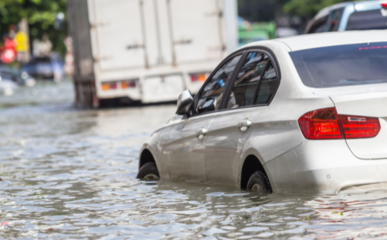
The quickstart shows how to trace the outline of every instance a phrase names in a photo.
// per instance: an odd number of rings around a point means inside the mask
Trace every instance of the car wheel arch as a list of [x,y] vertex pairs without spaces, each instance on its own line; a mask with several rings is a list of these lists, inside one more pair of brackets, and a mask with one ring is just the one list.
[[157,163],[155,158],[154,155],[150,149],[146,148],[144,148],[141,152],[139,160],[139,169],[145,164],[149,162],[151,162],[155,163],[157,169]]
[[241,168],[240,171],[239,185],[241,189],[246,189],[248,181],[251,175],[256,171],[262,171],[266,176],[269,180],[271,183],[270,179],[269,175],[268,175],[264,166],[261,162],[258,157],[257,157],[253,154],[251,154],[245,157]]

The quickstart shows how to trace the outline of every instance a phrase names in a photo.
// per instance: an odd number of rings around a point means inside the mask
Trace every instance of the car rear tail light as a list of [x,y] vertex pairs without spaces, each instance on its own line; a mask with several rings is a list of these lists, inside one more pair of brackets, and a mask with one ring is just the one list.
[[387,1],[385,1],[381,2],[381,4],[382,8],[386,9],[387,7]]
[[134,88],[136,87],[136,81],[123,81],[119,84],[121,84],[121,88],[123,89]]
[[343,138],[338,121],[337,114],[335,108],[328,108],[326,109],[321,109],[309,112],[300,117],[298,121],[303,134],[305,138],[310,139],[341,139]]
[[107,83],[102,83],[101,88],[102,86],[102,90],[103,90],[107,91],[105,90],[117,89],[117,83],[115,82],[105,82]]
[[378,118],[364,117],[353,116],[339,115],[340,120],[343,130],[345,134],[345,138],[349,139],[352,138],[370,138],[374,137],[379,133],[380,129],[380,124]]
[[208,75],[207,73],[200,73],[198,74],[190,74],[191,82],[195,82],[198,81],[203,82],[207,79]]
[[374,137],[380,132],[380,126],[378,118],[375,118],[358,116],[338,115],[335,108],[328,108],[324,109],[321,109],[309,112],[299,118],[298,123],[305,138],[310,139],[341,139],[345,138],[349,139],[358,138],[369,138]]

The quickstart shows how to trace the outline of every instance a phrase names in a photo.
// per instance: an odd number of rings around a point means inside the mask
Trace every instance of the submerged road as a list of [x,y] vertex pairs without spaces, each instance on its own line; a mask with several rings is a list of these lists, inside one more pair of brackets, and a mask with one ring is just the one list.
[[12,239],[17,238],[29,239],[42,238],[65,239],[71,238],[78,239],[183,239],[246,239],[253,238],[270,239],[357,238],[370,238],[385,239],[387,232],[387,192],[344,195],[297,195],[273,194],[261,196],[231,187],[190,183],[180,180],[162,180],[158,182],[142,182],[135,179],[137,171],[139,150],[142,144],[154,130],[163,125],[174,114],[175,105],[168,105],[98,110],[81,110],[73,107],[73,88],[71,82],[63,82],[59,84],[48,83],[29,88],[21,88],[11,96],[0,95],[0,192],[0,238]]

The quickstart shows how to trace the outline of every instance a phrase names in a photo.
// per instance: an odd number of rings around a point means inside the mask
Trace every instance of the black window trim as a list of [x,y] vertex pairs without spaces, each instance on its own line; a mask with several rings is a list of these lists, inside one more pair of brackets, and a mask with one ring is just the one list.
[[[225,96],[222,100],[220,109],[214,111],[201,113],[188,116],[184,118],[193,118],[197,116],[202,116],[206,114],[211,114],[219,112],[230,111],[242,109],[253,108],[258,107],[269,106],[276,95],[276,94],[281,83],[281,71],[279,66],[278,61],[273,51],[267,47],[261,46],[254,46],[242,49],[241,50],[230,55],[221,62],[213,71],[202,86],[197,95],[195,95],[193,107],[192,113],[193,112],[199,99],[199,97],[207,83],[223,64],[234,57],[241,55],[241,58],[238,63],[224,92]],[[267,54],[272,63],[277,75],[278,83],[276,89],[274,90],[273,95],[266,104],[256,104],[235,108],[227,109],[227,105],[232,88],[232,87],[236,80],[236,75],[239,71],[243,63],[247,56],[251,52],[257,52],[257,51],[262,53]],[[259,89],[259,85],[256,90],[257,92]]]
[[[227,109],[227,105],[230,95],[232,88],[232,87],[228,88],[226,93],[227,97],[223,99],[222,100],[222,107],[217,111],[229,111],[242,109],[260,107],[269,106],[274,98],[277,92],[281,82],[281,74],[279,66],[277,59],[274,54],[269,48],[263,47],[251,47],[247,49],[246,48],[245,57],[247,57],[248,53],[253,52],[258,52],[266,54],[269,58],[272,63],[277,75],[278,81],[277,87],[276,88],[273,93],[273,96],[269,99],[267,103],[263,104],[253,104],[251,105],[234,108]],[[259,81],[254,98],[256,98],[261,84],[261,81]],[[232,84],[229,85],[233,87],[233,84],[236,80],[237,79],[233,79]],[[268,64],[264,67],[267,68]],[[239,72],[240,68],[238,68]]]
[[[226,86],[225,91],[227,91],[229,85],[234,82],[235,75],[237,71],[235,70],[239,70],[241,63],[245,56],[245,49],[241,49],[240,51],[235,52],[228,56],[212,71],[210,75],[203,84],[198,93],[195,95],[192,110],[191,109],[192,113],[186,118],[191,118],[208,114],[212,114],[217,112],[222,109],[222,106],[220,109],[208,112],[198,113],[195,114],[195,110],[199,100],[199,98],[207,84],[222,66],[230,60],[238,56],[241,56],[231,76],[229,81]],[[220,105],[221,106],[223,105],[223,98],[222,101]]]
[[[253,98],[253,104],[252,105],[257,105],[255,104],[254,104],[257,100],[258,96],[258,93],[259,91],[263,80],[265,80],[265,74],[268,69],[270,66],[270,64],[272,61],[269,56],[268,54],[269,60],[269,61],[265,66],[263,73],[263,75],[260,79],[258,83],[258,85],[255,91]],[[274,68],[274,65],[273,66]]]

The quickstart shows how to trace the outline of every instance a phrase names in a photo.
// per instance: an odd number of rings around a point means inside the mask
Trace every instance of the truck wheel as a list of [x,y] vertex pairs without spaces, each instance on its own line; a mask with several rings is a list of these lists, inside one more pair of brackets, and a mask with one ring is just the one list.
[[149,163],[145,163],[140,169],[138,173],[137,178],[138,178],[142,180],[158,180],[160,179],[159,172],[158,172],[156,164],[153,162],[147,162]]
[[260,171],[256,171],[251,175],[247,184],[247,188],[246,189],[250,191],[259,192],[264,193],[262,192],[267,192],[271,193],[272,191],[272,189],[270,183],[265,174]]

